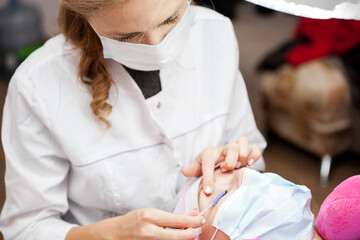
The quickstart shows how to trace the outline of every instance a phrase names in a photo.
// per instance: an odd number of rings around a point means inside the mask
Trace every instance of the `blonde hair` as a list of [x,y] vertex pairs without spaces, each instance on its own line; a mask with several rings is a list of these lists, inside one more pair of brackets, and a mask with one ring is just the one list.
[[95,116],[109,127],[110,127],[110,122],[105,118],[112,112],[112,106],[107,103],[111,86],[114,82],[109,73],[106,66],[103,54],[103,50],[101,42],[99,38],[88,22],[88,17],[99,12],[99,11],[110,8],[127,0],[79,0],[75,1],[71,0],[62,0],[58,20],[60,31],[65,35],[66,39],[78,48],[81,49],[82,54],[78,68],[78,72],[79,76],[83,82],[91,86],[92,90],[92,99],[90,106]]

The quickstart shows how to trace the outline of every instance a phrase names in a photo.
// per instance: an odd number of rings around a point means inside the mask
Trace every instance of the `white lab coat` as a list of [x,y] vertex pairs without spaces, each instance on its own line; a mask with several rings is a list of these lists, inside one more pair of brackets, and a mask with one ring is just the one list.
[[[107,60],[107,65],[116,85],[112,87],[109,101],[114,107],[109,119],[113,126],[109,129],[93,115],[89,104],[92,99],[91,89],[78,78],[77,68],[81,53],[65,41],[62,34],[50,40],[44,46],[29,57],[19,68],[11,80],[4,109],[2,139],[6,157],[6,190],[7,198],[1,214],[0,228],[6,239],[21,239],[56,240],[64,239],[69,229],[76,225],[86,225],[103,219],[125,214],[130,210],[149,207],[169,210],[177,193],[187,180],[180,173],[182,167],[190,163],[205,147],[223,145],[228,142],[237,140],[241,136],[246,136],[252,144],[258,144],[263,151],[267,143],[256,127],[243,79],[238,69],[238,45],[230,20],[210,10],[196,6],[195,20],[185,47],[172,64],[160,71],[162,91],[149,99],[145,100],[140,89],[120,64],[112,60]],[[259,170],[265,168],[262,158],[256,165]]]

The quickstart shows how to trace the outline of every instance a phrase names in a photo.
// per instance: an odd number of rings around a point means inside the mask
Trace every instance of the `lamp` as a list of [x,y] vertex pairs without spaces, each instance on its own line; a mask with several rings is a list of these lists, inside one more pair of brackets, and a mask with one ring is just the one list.
[[278,11],[298,16],[310,18],[321,19],[328,19],[332,18],[345,19],[349,19],[360,20],[360,0],[295,0],[246,0],[246,1],[268,8]]

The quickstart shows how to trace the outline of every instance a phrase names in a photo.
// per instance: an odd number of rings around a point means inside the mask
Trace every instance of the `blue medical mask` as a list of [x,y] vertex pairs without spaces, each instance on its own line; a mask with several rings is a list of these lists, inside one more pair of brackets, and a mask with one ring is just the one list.
[[281,239],[303,240],[312,239],[314,232],[313,224],[314,216],[310,209],[311,195],[310,191],[307,187],[294,184],[275,174],[269,173],[260,173],[251,169],[247,169],[244,174],[241,187],[234,192],[222,205],[218,210],[212,225],[217,229],[214,234],[213,239],[219,229],[232,240],[252,239],[257,238],[264,240],[283,240]]

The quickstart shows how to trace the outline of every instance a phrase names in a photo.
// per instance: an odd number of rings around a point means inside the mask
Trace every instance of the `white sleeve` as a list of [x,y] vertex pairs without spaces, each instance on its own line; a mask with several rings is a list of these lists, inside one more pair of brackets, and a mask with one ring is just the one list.
[[10,84],[4,108],[2,131],[2,139],[6,160],[6,171],[5,175],[6,191],[6,200],[0,216],[0,230],[6,240],[16,239],[59,240],[64,240],[68,232],[75,225],[64,222],[61,218],[68,210],[67,187],[70,164],[53,134],[50,127],[50,121],[45,111],[43,102],[27,78],[15,74]]
[[[250,144],[257,144],[263,152],[267,145],[265,140],[261,133],[257,127],[252,110],[249,100],[244,80],[238,68],[239,64],[239,54],[238,45],[235,34],[231,24],[231,32],[233,41],[234,49],[233,53],[234,61],[234,77],[232,97],[231,99],[226,127],[224,133],[223,140],[226,142],[232,142],[237,141],[239,137],[244,137],[248,138]],[[265,163],[263,158],[261,158],[251,167],[257,170],[262,171],[266,170],[265,169]]]

